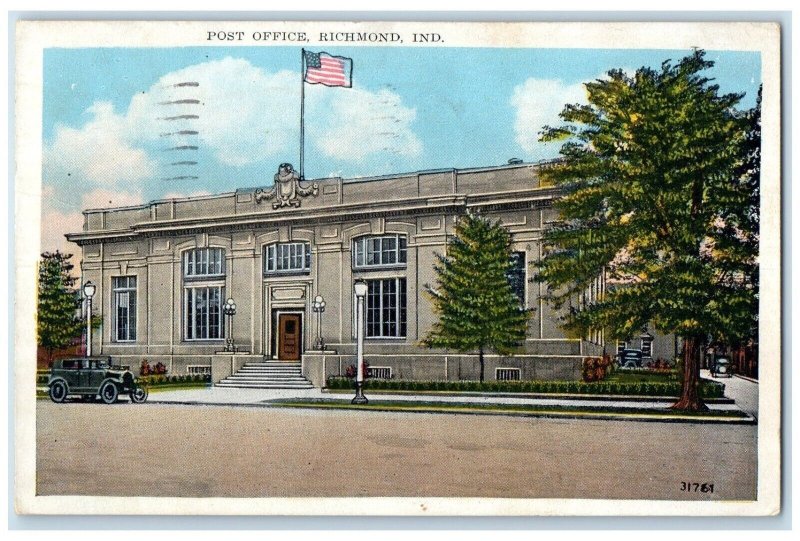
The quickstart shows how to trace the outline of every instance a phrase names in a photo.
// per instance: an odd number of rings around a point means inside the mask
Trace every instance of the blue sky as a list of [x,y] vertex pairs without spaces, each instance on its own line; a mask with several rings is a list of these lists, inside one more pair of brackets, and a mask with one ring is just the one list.
[[[45,220],[56,220],[68,230],[79,228],[81,208],[135,204],[158,198],[231,191],[237,188],[268,185],[280,162],[299,163],[300,49],[296,47],[49,49],[45,51],[43,113]],[[353,89],[306,85],[306,178],[368,176],[424,169],[482,166],[506,163],[510,157],[533,161],[557,156],[558,146],[538,144],[537,133],[544,124],[558,123],[557,115],[564,103],[582,100],[582,84],[618,67],[631,71],[644,65],[656,67],[665,59],[679,60],[691,51],[651,50],[327,47],[321,50],[353,59]],[[752,107],[761,78],[760,55],[752,52],[708,51],[707,58],[717,63],[706,75],[715,79],[722,92],[745,92],[741,107]],[[43,249],[54,249],[64,231],[49,231],[43,238]],[[174,82],[199,81],[199,87],[174,87]],[[184,99],[199,99],[200,105],[167,103]],[[163,120],[186,114],[198,114],[199,119]],[[183,130],[198,131],[198,135],[162,135]],[[183,146],[197,146],[193,149],[165,150]]]

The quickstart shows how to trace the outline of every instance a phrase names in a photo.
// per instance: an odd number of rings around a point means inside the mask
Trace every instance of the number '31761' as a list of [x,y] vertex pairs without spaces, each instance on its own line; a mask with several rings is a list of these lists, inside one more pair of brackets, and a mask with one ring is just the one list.
[[684,492],[690,492],[713,493],[714,491],[714,483],[704,483],[690,482],[682,481],[681,484],[680,490]]

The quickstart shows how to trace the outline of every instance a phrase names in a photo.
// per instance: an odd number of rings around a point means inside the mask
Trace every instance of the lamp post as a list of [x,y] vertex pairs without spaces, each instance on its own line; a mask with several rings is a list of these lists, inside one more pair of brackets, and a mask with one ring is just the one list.
[[228,298],[223,308],[223,314],[228,317],[227,338],[226,340],[225,351],[235,352],[236,350],[232,333],[232,323],[233,317],[236,313],[236,305],[233,299]]
[[351,402],[353,404],[366,404],[368,400],[363,393],[364,371],[363,349],[365,320],[364,315],[364,304],[368,289],[367,283],[360,279],[355,281],[354,286],[354,291],[357,302],[357,363],[356,386],[356,393]]
[[96,291],[96,286],[91,281],[87,281],[82,288],[87,301],[87,314],[86,319],[87,323],[86,356],[91,358],[92,352],[91,320],[92,310],[92,298]]
[[312,311],[317,314],[317,336],[315,346],[315,350],[322,351],[326,348],[322,337],[321,328],[322,314],[325,310],[326,303],[324,299],[321,295],[317,295],[312,302]]

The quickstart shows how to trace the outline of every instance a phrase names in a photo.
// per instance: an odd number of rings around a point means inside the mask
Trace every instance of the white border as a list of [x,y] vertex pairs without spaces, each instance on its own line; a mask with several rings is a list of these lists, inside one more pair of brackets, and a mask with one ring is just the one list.
[[[780,285],[781,255],[780,219],[780,35],[777,23],[452,23],[430,22],[411,23],[285,22],[213,22],[25,21],[17,23],[16,108],[17,174],[15,180],[15,297],[15,354],[16,508],[18,513],[61,514],[66,508],[77,514],[123,513],[128,514],[217,514],[342,515],[342,510],[361,515],[691,515],[702,516],[725,515],[751,516],[776,514],[780,504],[780,365],[781,356]],[[203,41],[207,29],[262,31],[266,25],[279,32],[303,28],[311,37],[321,31],[356,31],[437,32],[445,36],[445,47],[508,47],[688,49],[695,46],[711,50],[754,50],[762,53],[763,102],[762,107],[762,192],[760,362],[758,446],[758,499],[754,502],[678,502],[627,500],[443,498],[270,498],[248,499],[202,498],[138,498],[35,496],[35,377],[35,309],[41,189],[42,50],[47,47],[116,47],[229,46],[234,44]],[[265,45],[245,40],[237,45]],[[370,44],[346,43],[356,47]],[[320,45],[312,40],[305,45]]]

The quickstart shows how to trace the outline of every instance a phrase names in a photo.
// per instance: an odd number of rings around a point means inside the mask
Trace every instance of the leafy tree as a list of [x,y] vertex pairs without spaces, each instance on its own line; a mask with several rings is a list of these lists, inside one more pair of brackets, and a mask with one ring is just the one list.
[[542,178],[562,188],[564,195],[556,204],[562,220],[544,234],[547,253],[538,264],[537,280],[548,283],[548,298],[556,307],[572,303],[597,275],[606,271],[609,282],[621,283],[593,303],[574,305],[564,318],[564,326],[577,330],[605,329],[612,339],[633,335],[651,321],[658,331],[684,337],[684,378],[682,395],[674,409],[706,410],[698,394],[700,351],[710,337],[728,338],[746,333],[753,323],[756,290],[745,276],[753,271],[755,245],[745,240],[758,212],[757,197],[753,201],[752,182],[742,172],[747,120],[735,108],[743,95],[719,93],[719,87],[701,73],[714,65],[698,50],[674,64],[666,60],[658,70],[642,66],[632,77],[619,70],[608,71],[607,77],[586,84],[589,105],[566,105],[560,116],[568,125],[544,128],[543,141],[565,140],[559,159],[542,170]]
[[39,267],[37,325],[38,343],[48,352],[48,360],[52,361],[54,351],[70,345],[74,339],[80,336],[83,328],[83,320],[77,315],[81,304],[80,296],[74,287],[76,280],[71,274],[74,265],[70,262],[71,254],[64,254],[57,250],[55,253],[47,252],[42,254]]
[[452,349],[462,352],[478,352],[480,367],[480,381],[484,382],[484,356],[486,351],[493,350],[501,354],[512,354],[524,340],[530,313],[523,308],[509,281],[512,268],[510,235],[499,223],[475,214],[467,214],[459,219],[455,229],[455,234],[448,243],[446,256],[437,253],[438,262],[434,267],[437,274],[438,286],[425,286],[433,300],[435,312],[439,315],[439,320],[423,341],[425,346]]

